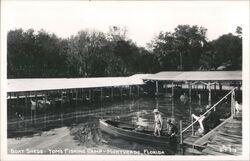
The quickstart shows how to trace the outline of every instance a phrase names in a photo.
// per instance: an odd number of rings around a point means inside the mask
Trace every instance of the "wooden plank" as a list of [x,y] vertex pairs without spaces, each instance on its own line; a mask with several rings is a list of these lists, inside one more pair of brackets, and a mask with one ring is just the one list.
[[193,148],[185,148],[185,155],[190,155],[188,154],[197,155],[203,155],[203,153],[202,152],[197,150]]
[[242,130],[238,130],[237,132],[237,130],[223,129],[221,130],[219,130],[225,133],[230,133],[230,134],[242,136]]
[[225,145],[229,145],[236,148],[242,149],[242,145],[240,144],[235,144],[221,141],[217,140],[209,143],[211,145],[216,145],[220,146]]
[[188,138],[184,139],[183,143],[186,144],[193,145],[193,143],[201,137],[198,136],[189,136],[191,137],[186,137]]
[[228,156],[232,156],[229,154],[223,153],[211,150],[212,149],[207,148],[207,149],[202,150],[202,152],[209,155],[213,155],[220,156],[221,155],[226,156],[224,155]]
[[242,139],[242,135],[236,135],[229,133],[225,133],[221,131],[219,131],[218,134],[222,135],[227,137],[236,138]]
[[233,118],[231,117],[229,118],[223,122],[215,128],[199,139],[194,142],[194,144],[200,145],[204,145],[204,143],[206,143],[209,138],[214,136],[221,127],[222,127]]
[[226,150],[228,151],[223,151],[223,146],[221,145],[216,145],[208,144],[207,148],[208,146],[208,150],[209,148],[212,152],[213,151],[225,154],[233,155],[237,154],[241,154],[241,152],[237,151],[238,150],[234,151],[232,151]]
[[241,139],[233,139],[226,137],[222,137],[218,135],[217,136],[216,134],[215,139],[229,142],[234,143],[240,142],[243,140]]

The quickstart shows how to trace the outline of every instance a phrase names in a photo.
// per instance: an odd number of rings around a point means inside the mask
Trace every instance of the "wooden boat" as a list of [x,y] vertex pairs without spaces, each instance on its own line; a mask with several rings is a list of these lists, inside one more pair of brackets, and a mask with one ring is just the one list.
[[140,127],[140,126],[123,123],[115,121],[100,119],[100,127],[101,131],[105,132],[116,137],[117,137],[128,140],[142,143],[147,144],[158,146],[169,146],[169,136],[154,136],[154,132],[152,131],[141,128]]

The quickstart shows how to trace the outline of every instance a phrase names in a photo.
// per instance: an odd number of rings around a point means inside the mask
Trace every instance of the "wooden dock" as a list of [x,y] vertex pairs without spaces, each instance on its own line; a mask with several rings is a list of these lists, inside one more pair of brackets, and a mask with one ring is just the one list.
[[221,124],[211,131],[205,135],[201,137],[199,136],[191,136],[187,138],[183,141],[185,149],[184,150],[184,154],[207,155],[241,155],[242,153],[242,112],[238,113],[233,117],[231,117],[222,122]]

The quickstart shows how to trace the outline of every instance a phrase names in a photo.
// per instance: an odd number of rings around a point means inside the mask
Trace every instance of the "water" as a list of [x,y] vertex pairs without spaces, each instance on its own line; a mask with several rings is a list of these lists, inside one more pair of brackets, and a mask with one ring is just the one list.
[[[53,133],[53,135],[58,135],[55,131],[55,129],[61,129],[60,133],[69,133],[69,136],[74,138],[68,142],[78,145],[72,149],[91,149],[85,154],[131,154],[131,150],[133,154],[152,154],[149,152],[155,152],[165,155],[171,154],[168,149],[155,145],[143,144],[129,141],[114,137],[100,131],[99,126],[99,118],[111,119],[132,124],[139,125],[146,127],[149,129],[153,129],[153,122],[154,116],[152,110],[158,108],[165,123],[170,118],[178,128],[179,126],[179,121],[183,119],[183,128],[187,127],[191,122],[191,113],[197,113],[200,109],[204,109],[207,103],[204,101],[200,103],[197,101],[192,101],[192,103],[186,102],[182,102],[179,100],[174,101],[168,98],[141,98],[133,100],[125,100],[116,102],[112,102],[102,104],[88,105],[62,109],[64,110],[48,110],[47,112],[51,115],[55,115],[63,112],[65,120],[52,121],[49,123],[38,125],[40,128],[41,141],[50,139],[49,133]],[[218,112],[225,113],[230,111],[230,101],[224,101],[217,109]],[[25,148],[32,148],[36,147],[40,148],[40,145],[36,145],[31,142],[30,145],[25,144]],[[28,136],[21,136],[21,139],[27,137],[33,139],[39,137],[37,134],[32,134]],[[71,113],[74,112],[75,116],[68,119],[66,119],[67,113]],[[72,145],[63,145],[63,143],[56,143],[60,147],[66,147]],[[9,149],[15,146],[15,141],[12,141],[9,147]],[[109,148],[110,152],[102,151]],[[41,147],[46,150],[46,145]],[[186,135],[190,134],[190,129],[186,134]],[[97,149],[103,149],[101,152]],[[46,135],[42,134],[46,131]],[[18,144],[17,140],[16,144]]]

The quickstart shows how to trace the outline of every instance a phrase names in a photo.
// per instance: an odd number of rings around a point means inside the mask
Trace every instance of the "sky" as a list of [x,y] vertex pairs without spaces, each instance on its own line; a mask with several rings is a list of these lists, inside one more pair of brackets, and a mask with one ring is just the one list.
[[241,26],[246,20],[248,13],[248,8],[247,1],[205,1],[201,2],[195,1],[182,2],[166,1],[121,1],[117,2],[113,1],[43,1],[15,1],[3,1],[3,13],[5,29],[7,31],[22,27],[24,30],[32,28],[36,30],[43,29],[60,37],[66,38],[77,33],[80,30],[87,29],[108,32],[110,26],[115,26],[126,27],[128,31],[128,37],[134,41],[138,46],[144,46],[148,43],[161,31],[168,31],[173,32],[176,27],[183,24],[203,26],[208,29],[207,34],[208,40],[213,40],[224,34],[230,33],[235,33],[236,27]]

